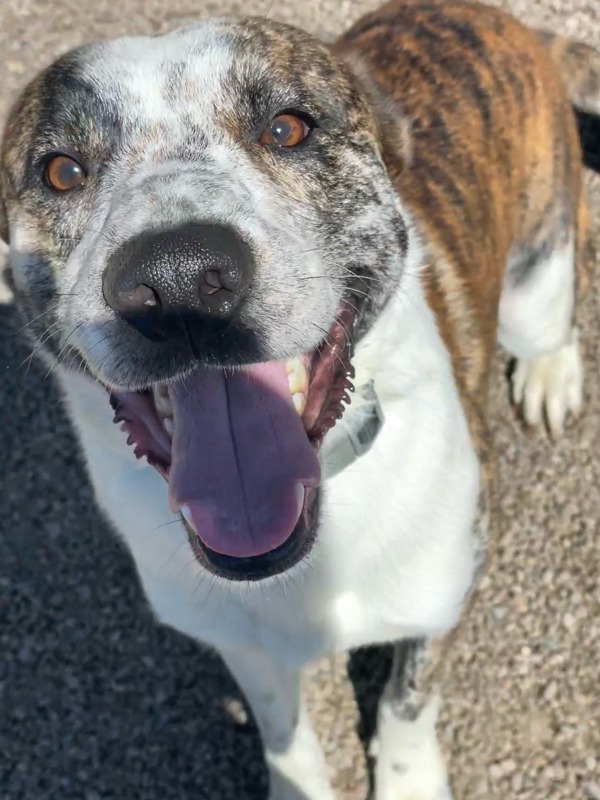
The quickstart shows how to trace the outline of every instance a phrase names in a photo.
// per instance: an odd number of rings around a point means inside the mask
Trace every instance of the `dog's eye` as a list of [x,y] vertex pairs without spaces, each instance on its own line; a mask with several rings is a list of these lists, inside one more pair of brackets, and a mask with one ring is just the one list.
[[311,129],[306,121],[295,115],[290,113],[284,113],[273,118],[263,133],[260,140],[261,144],[266,145],[273,145],[286,148],[296,146],[306,139]]
[[51,158],[46,165],[44,175],[48,185],[56,191],[65,192],[80,186],[84,183],[86,176],[84,169],[76,160],[68,156],[62,155],[58,155]]

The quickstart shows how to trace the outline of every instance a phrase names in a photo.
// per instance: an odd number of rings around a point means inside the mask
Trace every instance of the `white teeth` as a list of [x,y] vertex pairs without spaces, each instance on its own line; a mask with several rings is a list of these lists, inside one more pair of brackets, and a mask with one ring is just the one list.
[[308,389],[308,376],[306,368],[303,362],[300,358],[293,358],[285,362],[286,371],[288,378],[289,389],[292,397],[295,408],[299,415],[303,415],[306,405],[306,396]]
[[293,372],[297,370],[302,365],[302,361],[298,356],[293,358],[289,359],[285,362],[285,368],[288,375]]
[[301,417],[306,407],[306,396],[302,393],[295,393],[292,397],[293,403],[296,410]]
[[308,381],[306,371],[302,365],[302,371],[297,371],[289,374],[288,379],[290,391],[293,394],[297,392],[306,392],[308,385]]
[[168,436],[172,439],[174,431],[174,423],[173,419],[169,417],[165,417],[162,421],[163,427]]
[[173,416],[173,411],[168,391],[168,387],[163,384],[154,387],[153,393],[156,410],[158,415],[161,419],[172,418]]

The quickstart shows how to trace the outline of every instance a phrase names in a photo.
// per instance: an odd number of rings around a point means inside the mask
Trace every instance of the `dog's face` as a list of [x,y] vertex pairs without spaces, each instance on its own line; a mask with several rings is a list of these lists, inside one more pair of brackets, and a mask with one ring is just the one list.
[[267,21],[219,19],[156,38],[130,38],[87,46],[60,59],[29,85],[11,113],[2,150],[0,225],[10,242],[11,281],[31,332],[54,363],[86,368],[103,386],[138,455],[146,457],[168,480],[171,506],[184,514],[198,558],[220,574],[258,577],[280,571],[301,558],[317,529],[319,472],[317,448],[342,410],[351,376],[352,337],[367,330],[400,279],[407,234],[380,152],[377,123],[350,75],[326,48],[301,31]]

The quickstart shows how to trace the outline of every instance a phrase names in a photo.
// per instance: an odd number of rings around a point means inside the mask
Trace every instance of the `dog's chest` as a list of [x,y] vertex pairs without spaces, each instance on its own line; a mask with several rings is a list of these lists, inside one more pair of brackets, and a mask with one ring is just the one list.
[[[134,462],[117,427],[112,425],[104,393],[72,376],[64,380],[68,401],[85,451],[98,502],[130,548],[149,601],[162,621],[219,649],[260,643],[294,663],[303,663],[323,653],[406,636],[423,636],[445,631],[455,624],[472,580],[477,543],[473,534],[480,486],[478,465],[445,352],[436,345],[427,349],[424,331],[415,326],[404,340],[394,339],[393,351],[384,354],[387,372],[374,378],[385,421],[371,448],[325,484],[319,537],[308,560],[279,577],[253,584],[233,584],[213,578],[195,561],[183,526],[169,509],[165,482],[152,468]],[[357,353],[358,372],[368,371],[370,348],[386,346],[386,336]],[[323,462],[331,455],[325,447]]]

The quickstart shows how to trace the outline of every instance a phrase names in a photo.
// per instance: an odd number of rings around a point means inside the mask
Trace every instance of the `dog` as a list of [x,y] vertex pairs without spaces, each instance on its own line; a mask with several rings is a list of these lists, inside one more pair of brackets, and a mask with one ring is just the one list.
[[494,460],[486,416],[489,371],[496,340],[516,359],[511,392],[527,423],[559,436],[569,415],[581,411],[583,378],[578,346],[577,305],[592,271],[581,163],[598,169],[600,157],[600,53],[590,47],[526,28],[506,13],[466,0],[395,0],[359,21],[334,44],[322,43],[301,30],[261,18],[216,18],[154,38],[127,38],[87,45],[61,57],[28,85],[11,111],[3,139],[0,178],[0,233],[11,249],[6,274],[38,352],[54,372],[80,441],[99,506],[130,549],[145,592],[159,620],[217,649],[241,686],[262,734],[273,800],[332,800],[325,763],[300,696],[301,667],[324,653],[395,641],[397,652],[377,716],[376,800],[448,800],[452,793],[435,731],[439,668],[491,550]]

